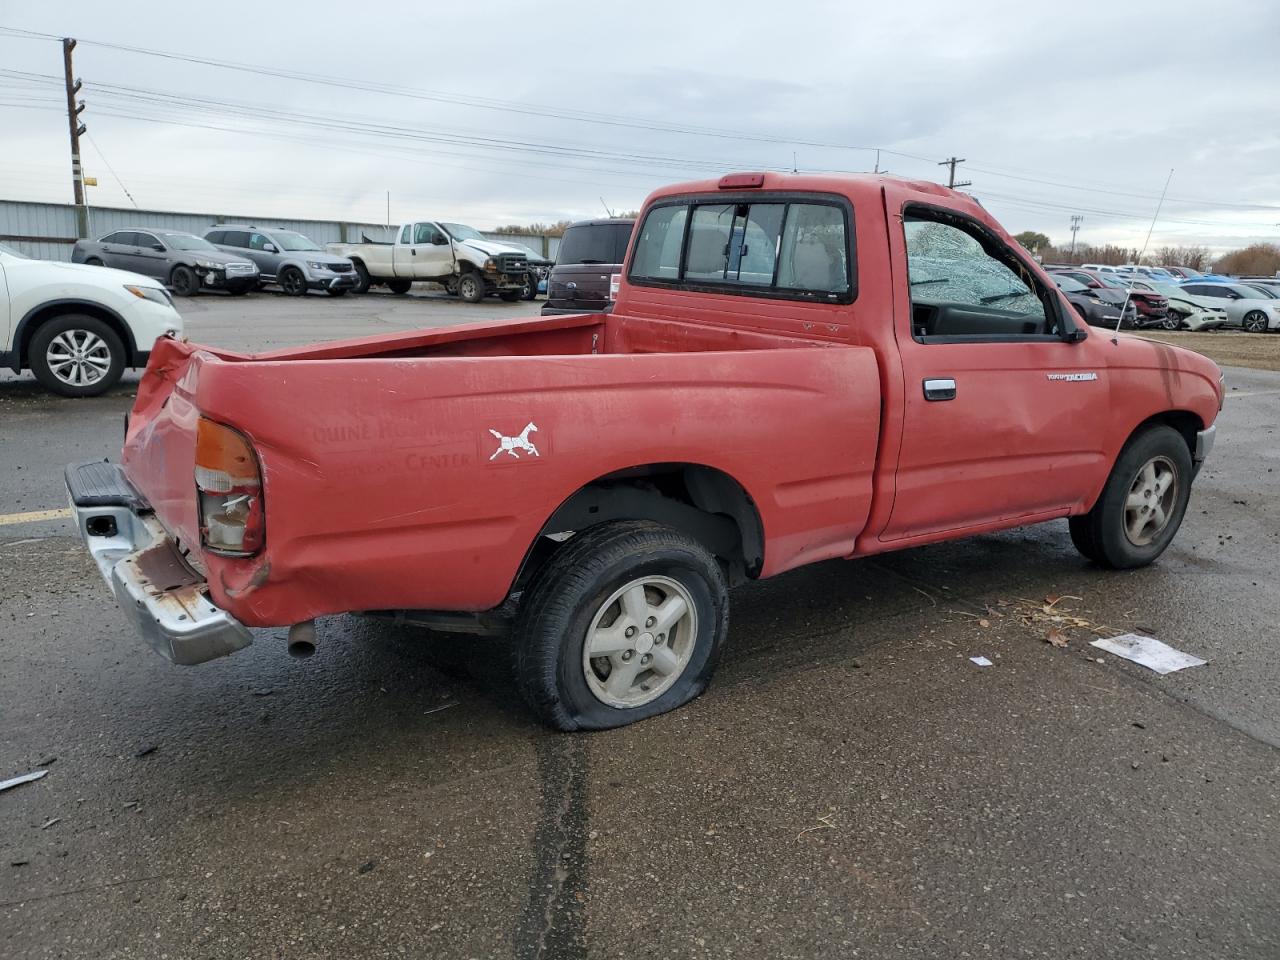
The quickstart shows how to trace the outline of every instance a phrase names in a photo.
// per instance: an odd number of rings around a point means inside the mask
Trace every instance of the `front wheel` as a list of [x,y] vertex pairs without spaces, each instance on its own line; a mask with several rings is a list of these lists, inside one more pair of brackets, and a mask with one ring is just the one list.
[[457,282],[458,296],[467,303],[477,303],[483,301],[485,294],[485,283],[482,277],[474,272],[466,272],[461,275]]
[[1193,469],[1189,447],[1183,436],[1171,427],[1159,425],[1148,428],[1131,439],[1118,458],[1101,496],[1089,513],[1068,519],[1073,544],[1082,555],[1103,567],[1125,569],[1148,565],[1159,557],[1169,545],[1181,524],[1189,498]]
[[525,274],[525,279],[520,292],[520,299],[528,301],[536,300],[537,292],[539,281],[537,274],[533,272],[529,272]]
[[177,295],[187,297],[193,296],[200,290],[201,282],[194,270],[186,266],[180,265],[175,267],[171,275],[170,284]]
[[1259,310],[1256,310],[1246,313],[1243,319],[1243,327],[1246,331],[1256,333],[1265,333],[1268,328],[1268,321],[1265,313]]
[[308,289],[308,284],[305,276],[299,268],[289,267],[281,271],[279,281],[282,291],[289,296],[302,296],[306,294]]
[[347,288],[331,288],[333,287],[327,289],[327,294],[332,297],[339,297],[344,296],[348,292]]
[[1176,330],[1181,326],[1176,315],[1172,314],[1168,314],[1161,323],[1160,326],[1166,330]]
[[718,561],[699,542],[679,531],[651,522],[629,521],[602,524],[572,537],[546,562],[522,597],[515,633],[517,680],[523,696],[542,721],[557,730],[609,729],[661,714],[689,702],[704,692],[722,653],[728,630],[728,586]]
[[408,293],[412,285],[412,281],[407,279],[394,279],[386,281],[386,285],[391,292],[396,295],[403,295]]
[[37,380],[49,390],[67,397],[86,397],[99,395],[112,387],[121,377],[125,364],[125,350],[119,336],[105,323],[97,318],[79,314],[68,314],[45,323],[37,329],[29,344],[30,367]]

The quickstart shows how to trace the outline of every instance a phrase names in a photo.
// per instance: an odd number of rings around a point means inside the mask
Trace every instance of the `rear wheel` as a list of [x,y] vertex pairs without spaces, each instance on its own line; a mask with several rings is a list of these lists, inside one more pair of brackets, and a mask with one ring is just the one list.
[[279,282],[284,294],[291,296],[301,296],[306,294],[308,286],[306,278],[300,269],[293,267],[288,267],[280,272]]
[[1268,325],[1267,317],[1263,311],[1257,310],[1246,313],[1243,319],[1243,327],[1246,331],[1256,333],[1263,333],[1267,331]]
[[105,262],[100,259],[95,257],[92,257],[85,260],[86,265],[95,266],[105,266]]
[[326,292],[330,297],[339,297],[343,296],[348,292],[347,288],[328,288]]
[[459,297],[468,303],[477,303],[483,300],[485,293],[485,284],[483,278],[473,271],[462,273],[457,282],[457,288]]
[[364,264],[360,260],[355,260],[353,265],[356,276],[356,283],[352,291],[358,294],[363,294],[368,292],[371,281],[370,276]]
[[34,334],[28,347],[30,368],[39,382],[52,391],[67,397],[87,397],[104,393],[120,379],[125,365],[125,349],[118,335],[104,322],[96,318],[80,314],[69,314],[44,323]]
[[1179,432],[1168,426],[1158,425],[1145,430],[1130,440],[1119,457],[1098,501],[1089,513],[1069,519],[1072,541],[1082,555],[1103,567],[1125,569],[1148,565],[1162,554],[1174,537],[1182,521],[1190,494],[1193,466],[1187,442]]
[[170,285],[176,294],[183,296],[193,296],[200,290],[200,279],[190,267],[179,265],[171,272]]
[[395,279],[386,281],[386,285],[393,294],[400,295],[408,293],[412,285],[412,281],[407,279]]
[[517,680],[523,695],[542,721],[558,730],[609,729],[657,715],[685,704],[704,692],[722,653],[728,629],[728,587],[719,563],[699,542],[679,531],[650,522],[630,521],[603,524],[570,538],[545,564],[523,595],[516,630]]

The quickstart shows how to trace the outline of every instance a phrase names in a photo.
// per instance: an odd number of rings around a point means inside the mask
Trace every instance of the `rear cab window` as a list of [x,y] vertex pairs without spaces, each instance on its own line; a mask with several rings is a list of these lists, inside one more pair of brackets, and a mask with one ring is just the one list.
[[638,231],[628,281],[639,286],[668,286],[688,290],[848,304],[857,296],[851,206],[840,196],[767,194],[763,195],[660,200],[646,214]]
[[572,226],[565,232],[557,252],[556,261],[558,265],[619,264],[623,262],[632,228],[631,222],[584,224]]

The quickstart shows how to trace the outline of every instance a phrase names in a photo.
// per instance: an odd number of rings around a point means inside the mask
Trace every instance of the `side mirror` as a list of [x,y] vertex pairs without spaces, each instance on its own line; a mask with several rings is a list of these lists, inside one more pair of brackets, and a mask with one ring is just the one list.
[[262,248],[264,252],[273,253],[278,252],[277,248],[274,244],[270,243],[265,243]]
[[1103,284],[1096,280],[1091,280],[1087,283],[1087,287],[1093,289],[1097,289],[1102,288]]
[[431,242],[432,245],[448,245],[449,241],[447,237],[438,234],[434,236]]
[[159,243],[155,243],[149,246],[151,249],[158,252],[164,252],[165,248],[163,244]]

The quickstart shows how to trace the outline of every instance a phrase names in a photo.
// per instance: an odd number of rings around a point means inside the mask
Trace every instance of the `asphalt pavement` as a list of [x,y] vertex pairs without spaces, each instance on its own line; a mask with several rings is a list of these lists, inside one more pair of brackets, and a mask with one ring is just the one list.
[[[132,382],[94,401],[57,400],[24,377],[0,381],[0,778],[47,768],[44,779],[0,793],[0,956],[17,958],[608,957],[848,958],[1053,957],[1276,958],[1280,947],[1280,671],[1276,657],[1277,589],[1280,374],[1232,369],[1216,452],[1197,481],[1183,530],[1159,564],[1123,575],[1096,570],[1073,551],[1063,522],[858,561],[825,563],[735,590],[728,654],[708,694],[682,710],[617,732],[564,736],[540,729],[512,690],[505,641],[441,636],[347,616],[321,621],[318,654],[302,662],[285,656],[283,631],[261,630],[247,651],[194,669],[170,666],[131,634],[66,519],[12,519],[65,506],[60,469],[67,461],[117,455]],[[182,305],[191,338],[243,351],[533,311],[533,304],[463,304],[440,295],[294,300],[264,293],[240,300],[209,295]],[[1164,678],[1091,647],[1088,640],[1119,631],[1148,633],[1210,662]]]

